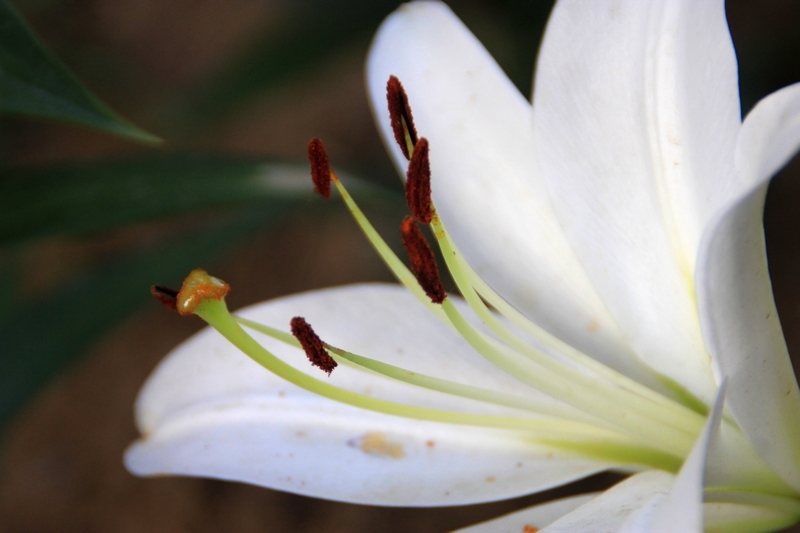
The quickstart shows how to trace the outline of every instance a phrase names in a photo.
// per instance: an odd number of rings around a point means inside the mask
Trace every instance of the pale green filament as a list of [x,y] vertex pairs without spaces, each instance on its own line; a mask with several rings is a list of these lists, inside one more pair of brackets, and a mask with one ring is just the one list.
[[421,302],[442,321],[449,322],[440,307],[432,303],[418,284],[414,275],[397,256],[380,236],[360,209],[336,175],[331,171],[332,180],[356,222],[375,250],[399,282],[403,285]]
[[[490,344],[490,339],[473,339],[477,344],[486,343],[483,351],[474,346],[480,353],[489,352],[488,359],[495,365],[520,380],[553,397],[557,397],[577,407],[592,418],[578,419],[596,425],[600,424],[611,430],[621,430],[633,437],[641,438],[647,434],[642,432],[641,423],[659,431],[650,444],[673,455],[686,453],[692,442],[692,435],[685,435],[681,446],[674,442],[675,431],[650,419],[625,410],[615,409],[611,401],[600,393],[600,398],[589,397],[581,391],[589,390],[597,383],[586,377],[588,383],[581,383],[576,387],[544,368],[532,368],[527,359],[515,358],[513,352],[505,354]],[[565,419],[575,419],[575,413],[555,405],[549,405],[429,376],[363,357],[326,344],[326,348],[338,356],[359,366],[394,379],[441,392],[494,404],[530,410],[546,416],[555,416]],[[299,348],[299,343],[291,334],[236,316],[237,321],[248,327]],[[451,302],[445,301],[444,310],[461,334],[469,341],[477,334],[455,310]]]
[[[491,404],[525,410],[537,414],[557,418],[597,424],[598,420],[572,408],[556,404],[542,402],[531,399],[472,386],[419,373],[359,355],[325,343],[325,347],[338,363],[350,363],[353,367],[372,372],[376,374],[438,392]],[[274,338],[289,345],[300,348],[300,342],[290,334],[250,320],[235,316],[236,321],[249,328]]]
[[634,438],[643,439],[650,446],[678,456],[685,456],[691,448],[700,429],[695,433],[691,433],[692,428],[682,430],[663,425],[656,418],[657,411],[646,411],[644,415],[637,411],[637,405],[618,393],[625,393],[619,389],[605,388],[597,380],[576,373],[572,379],[567,379],[549,369],[537,364],[482,335],[467,322],[448,298],[444,300],[442,308],[463,338],[477,351],[493,364],[510,375],[551,396],[604,420],[614,428]]
[[[499,339],[521,354],[525,355],[538,364],[562,375],[572,382],[592,381],[599,390],[601,397],[617,393],[619,389],[608,386],[562,364],[521,340],[499,322],[474,290],[461,266],[464,261],[454,247],[437,215],[432,219],[432,227],[450,272],[459,289],[471,308]],[[660,422],[676,428],[690,428],[699,432],[704,420],[700,415],[617,372],[561,342],[548,334],[553,340],[558,342],[558,348],[566,347],[570,349],[559,352],[572,361],[596,373],[624,390],[638,395],[640,399],[618,397],[620,399],[641,407],[640,412],[649,415],[656,414]]]
[[[536,388],[607,422],[615,429],[624,426],[627,434],[639,436],[643,425],[653,430],[647,439],[649,443],[673,453],[686,454],[702,425],[704,419],[692,413],[671,421],[668,413],[666,423],[675,422],[678,433],[669,427],[661,427],[661,414],[662,408],[641,410],[640,396],[624,394],[624,390],[614,387],[604,387],[611,397],[616,397],[618,401],[612,402],[596,393],[585,393],[597,389],[598,381],[577,372],[572,374],[583,377],[581,395],[576,388],[576,383],[565,380],[553,372],[548,372],[550,380],[536,378],[530,367],[519,361],[510,368],[503,369],[513,376],[528,375],[530,379],[526,382]],[[454,316],[443,316],[442,307],[432,304],[418,284],[415,277],[383,240],[368,221],[338,178],[332,172],[332,179],[354,218],[377,252],[398,280],[441,319],[459,329],[452,321]],[[609,411],[601,409],[600,405],[613,406],[615,415],[609,416]],[[553,387],[553,378],[558,378],[559,387]],[[475,332],[471,337],[479,336],[484,340],[481,334]],[[565,394],[574,401],[565,400]],[[495,342],[493,351],[498,351]],[[541,373],[542,369],[537,369],[535,373]],[[464,322],[471,331],[471,326]]]
[[413,155],[414,149],[414,144],[413,144],[409,128],[404,117],[401,114],[400,120],[404,135],[404,139],[406,144],[406,146],[410,159]]
[[[228,311],[223,300],[206,300],[195,310],[195,314],[201,317],[241,351],[277,376],[297,386],[323,397],[348,405],[386,414],[413,419],[460,425],[518,431],[532,439],[539,441],[546,439],[565,443],[593,443],[602,448],[628,447],[640,450],[636,458],[658,457],[660,453],[618,434],[594,426],[576,422],[541,420],[514,417],[485,415],[449,411],[401,404],[356,393],[324,382],[294,368],[272,354],[246,333]],[[614,457],[614,461],[624,464],[639,464],[661,468],[660,464],[632,462],[624,456]]]
[[[444,239],[452,253],[444,255],[450,271],[460,271],[466,284],[472,288],[504,317],[547,347],[600,376],[660,405],[667,409],[683,412],[680,405],[654,390],[603,364],[555,336],[527,318],[495,292],[472,268],[463,257],[442,226],[442,233],[436,232],[437,239]],[[708,407],[674,381],[659,374],[646,367],[656,381],[663,385],[680,399],[686,407],[704,417],[707,415]]]

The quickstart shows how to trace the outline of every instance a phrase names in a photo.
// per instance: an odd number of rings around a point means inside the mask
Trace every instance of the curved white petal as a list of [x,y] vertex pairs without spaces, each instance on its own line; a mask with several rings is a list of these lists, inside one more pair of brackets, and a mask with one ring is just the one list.
[[788,162],[800,147],[800,83],[796,83],[769,95],[758,103],[746,118],[737,140],[735,161],[740,194],[730,200],[735,201],[751,189],[763,183],[770,178]]
[[636,518],[635,512],[667,494],[674,481],[674,476],[662,471],[651,470],[634,475],[616,485],[597,497],[543,529],[540,533],[576,533],[580,532],[607,533],[622,532],[631,518]]
[[[144,437],[126,451],[126,466],[139,475],[182,474],[237,480],[308,495],[344,501],[390,505],[444,505],[494,500],[546,489],[609,467],[533,445],[520,433],[420,421],[369,412],[334,402],[293,386],[260,367],[214,331],[206,329],[182,344],[159,365],[137,399],[137,420]],[[245,309],[241,315],[279,328],[295,315],[303,315],[325,340],[357,352],[426,373],[524,395],[527,389],[480,360],[461,338],[427,315],[427,310],[401,287],[386,285],[361,285],[288,297]],[[278,356],[331,382],[362,393],[430,407],[478,410],[482,404],[449,397],[341,366],[329,378],[309,366],[301,351],[265,338],[263,343]],[[485,412],[521,413],[516,410],[485,408]]]
[[[702,505],[704,531],[708,533],[736,531],[754,533],[775,531],[791,525],[797,521],[797,515],[787,511],[739,503],[715,503],[706,503]],[[542,504],[470,527],[458,530],[453,533],[524,533],[528,531],[540,531],[544,533],[549,530],[542,529],[600,496],[596,493],[571,497]],[[570,533],[586,533],[585,520],[574,520],[574,529],[561,529]],[[610,529],[591,529],[592,533],[606,533],[619,531],[612,521]],[[683,533],[690,530],[680,529],[677,519],[670,533]],[[629,518],[623,522],[622,528],[627,528],[636,524]],[[643,523],[643,533],[652,533]],[[592,526],[601,527],[596,521]],[[674,515],[680,517],[680,511]]]
[[649,533],[672,533],[676,531],[687,533],[703,533],[703,494],[706,464],[712,439],[718,434],[726,396],[727,382],[723,381],[716,398],[713,408],[703,429],[668,493],[652,510],[652,514],[642,521],[642,531]]
[[598,496],[598,492],[565,498],[541,504],[482,523],[455,531],[454,533],[526,533],[530,531],[538,531],[554,522],[558,519]]
[[570,241],[599,294],[638,354],[657,370],[677,380],[710,405],[716,389],[698,325],[693,279],[696,249],[708,215],[727,195],[733,175],[732,157],[739,124],[736,65],[721,0],[593,1],[566,0],[557,4],[550,19],[539,55],[534,92],[534,132],[543,171],[557,212]]
[[554,214],[540,173],[530,125],[531,107],[473,35],[444,4],[436,2],[415,2],[403,5],[382,24],[374,40],[367,63],[367,85],[378,127],[402,175],[408,164],[393,139],[386,102],[386,82],[390,75],[397,75],[407,90],[419,135],[429,139],[433,197],[440,215],[470,264],[496,290],[530,318],[562,339],[637,379],[644,374],[588,280],[571,249]]
[[763,204],[768,179],[787,161],[800,145],[800,83],[774,93],[758,104],[746,119],[739,138],[736,161],[739,182],[750,185],[751,189],[720,214],[709,228],[701,247],[696,277],[702,323],[708,347],[713,356],[718,373],[730,380],[729,403],[731,410],[761,456],[790,485],[800,489],[800,397],[772,295],[766,256],[762,222]]
[[798,520],[797,514],[759,506],[733,503],[706,503],[703,507],[705,532],[710,533],[737,532],[760,533],[774,532],[795,524]]
[[545,528],[542,533],[574,533],[586,531],[601,533],[670,533],[678,531],[682,533],[703,533],[703,486],[704,468],[710,440],[719,427],[725,396],[724,385],[718,393],[712,412],[690,454],[677,476],[658,471],[650,471],[635,475],[610,489],[605,493]]

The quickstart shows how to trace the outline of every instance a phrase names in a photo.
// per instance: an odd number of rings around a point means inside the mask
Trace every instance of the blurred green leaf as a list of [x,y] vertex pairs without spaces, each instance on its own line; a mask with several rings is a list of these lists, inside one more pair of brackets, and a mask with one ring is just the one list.
[[397,0],[313,0],[293,4],[294,12],[275,32],[268,33],[265,38],[251,46],[246,52],[219,76],[210,82],[198,97],[193,114],[202,119],[211,120],[219,118],[236,105],[241,105],[250,97],[289,75],[323,62],[343,47],[360,40],[366,43],[379,24],[398,4]]
[[[146,156],[42,169],[7,170],[0,172],[0,242],[7,243],[48,235],[82,233],[103,230],[136,222],[205,208],[258,203],[265,207],[276,207],[294,201],[311,199],[313,190],[307,165],[271,162],[262,159],[194,154],[157,154]],[[376,195],[387,194],[386,190],[348,177],[354,190]]]
[[41,44],[19,14],[7,0],[0,0],[0,111],[66,121],[88,126],[140,141],[153,143],[160,142],[159,138],[141,129],[119,116],[94,96],[56,59]]
[[241,214],[225,225],[191,238],[183,238],[154,249],[140,250],[88,272],[41,301],[18,304],[3,316],[0,326],[0,424],[4,423],[25,400],[73,359],[84,351],[92,341],[129,314],[139,305],[151,298],[148,287],[155,281],[180,279],[190,270],[207,263],[241,238],[262,225],[268,217],[277,215],[279,211],[267,213],[260,210]]

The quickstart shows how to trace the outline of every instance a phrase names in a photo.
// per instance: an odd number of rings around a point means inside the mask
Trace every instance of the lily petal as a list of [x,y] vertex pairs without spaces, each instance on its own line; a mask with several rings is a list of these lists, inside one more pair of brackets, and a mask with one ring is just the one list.
[[674,531],[703,533],[703,479],[705,462],[711,439],[718,429],[724,404],[726,386],[722,385],[718,394],[712,412],[690,454],[677,476],[657,471],[646,472],[635,475],[610,489],[605,493],[544,529],[542,533],[560,533],[584,531],[631,533],[670,533]]
[[650,533],[671,533],[675,531],[703,533],[703,495],[705,468],[712,439],[718,434],[726,396],[727,382],[723,381],[718,392],[714,405],[702,432],[678,474],[668,494],[654,509],[651,518],[643,523],[642,531]]
[[565,237],[552,209],[540,171],[530,125],[531,107],[485,49],[446,5],[436,2],[405,3],[382,24],[374,40],[367,63],[367,82],[376,122],[402,176],[408,164],[393,138],[386,103],[386,82],[390,75],[397,75],[407,90],[419,135],[429,139],[433,197],[439,214],[472,267],[501,295],[538,324],[578,348],[636,379],[645,380],[647,371],[626,344],[617,327],[596,294]]
[[713,400],[716,388],[698,324],[693,279],[696,251],[709,212],[725,198],[733,171],[732,158],[739,117],[736,65],[722,1],[665,0],[642,2],[637,0],[584,2],[567,0],[557,3],[549,22],[540,52],[534,90],[534,131],[542,166],[554,204],[568,238],[599,294],[639,356],[660,372],[676,380],[709,405]]
[[800,146],[800,83],[769,95],[755,107],[744,122],[737,146],[737,178],[743,184],[749,184],[749,190],[719,215],[709,228],[701,247],[697,273],[697,285],[702,324],[708,347],[713,355],[717,372],[730,380],[729,403],[731,410],[759,453],[785,481],[795,488],[800,488],[800,396],[773,299],[767,263],[762,221],[764,199],[768,181]]
[[[729,533],[736,532],[757,533],[775,531],[797,522],[797,515],[790,512],[752,505],[729,503],[704,503],[703,509],[705,533]],[[548,532],[545,527],[599,496],[595,493],[567,498],[539,505],[467,528],[458,530],[453,533],[523,533],[530,531]],[[577,521],[574,530],[561,530],[571,533],[585,533],[583,521]],[[608,529],[592,529],[592,533],[608,533],[618,530]],[[670,533],[687,531],[674,527]]]
[[588,531],[599,533],[615,533],[620,532],[634,512],[647,505],[655,499],[664,495],[668,492],[676,477],[663,471],[651,470],[634,475],[623,481],[592,500],[543,529],[541,533],[574,533]]
[[[331,401],[286,383],[252,361],[212,330],[204,330],[178,347],[156,368],[137,401],[137,418],[143,438],[126,451],[126,466],[138,475],[181,474],[242,481],[296,493],[342,501],[388,505],[446,505],[502,499],[559,485],[610,467],[532,444],[530,438],[515,432],[420,421],[369,412]],[[381,358],[444,377],[523,390],[513,379],[484,367],[462,339],[430,316],[404,288],[386,285],[363,285],[315,292],[280,299],[244,310],[240,316],[272,325],[286,323],[294,313],[302,313],[324,339],[352,348],[364,355]],[[368,394],[436,407],[448,407],[443,395],[342,366],[333,371],[330,382]],[[298,368],[310,367],[300,350],[265,339],[269,349],[287,361],[298,360]],[[459,399],[455,403],[468,410],[471,402]]]
[[516,533],[540,530],[598,496],[599,493],[591,493],[565,498],[538,505],[485,522],[458,530],[452,533]]
[[795,524],[798,519],[798,514],[759,506],[730,503],[705,503],[704,508],[704,524],[706,533],[735,533],[739,532],[754,533],[764,533],[777,531]]

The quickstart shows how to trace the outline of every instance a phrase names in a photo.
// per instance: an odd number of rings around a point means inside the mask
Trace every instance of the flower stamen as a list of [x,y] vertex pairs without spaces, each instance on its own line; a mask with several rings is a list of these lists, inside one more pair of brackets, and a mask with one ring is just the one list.
[[[655,445],[640,434],[627,435],[616,430],[591,421],[574,421],[574,417],[534,418],[523,416],[490,415],[409,405],[364,395],[321,381],[297,369],[275,356],[244,331],[227,309],[224,298],[228,288],[226,283],[198,269],[192,272],[185,281],[178,297],[178,308],[181,309],[181,298],[193,304],[192,312],[204,320],[244,353],[277,376],[308,391],[341,403],[381,413],[413,419],[479,427],[520,431],[520,438],[536,442],[557,442],[566,449],[572,446],[587,450],[621,464],[637,464],[674,471],[680,464],[680,458],[686,454],[680,447],[675,448],[674,436],[669,442]],[[453,393],[480,394],[480,390],[465,385],[453,384]],[[290,343],[302,344],[284,333],[277,337]],[[503,401],[502,394],[487,391],[490,399]],[[432,379],[440,385],[451,386],[445,380]],[[626,457],[636,457],[633,463]],[[632,455],[626,455],[632,450],[637,451]],[[443,305],[452,304],[446,299]],[[320,340],[323,351],[327,349]]]
[[309,323],[302,317],[293,317],[290,323],[292,333],[299,342],[311,364],[319,368],[325,372],[330,376],[332,372],[338,365],[336,361],[328,354],[320,338],[314,331]]
[[411,155],[417,142],[418,138],[407,96],[402,84],[396,76],[393,75],[389,77],[387,84],[387,99],[392,129],[397,143],[401,149],[406,159],[411,159]]
[[[520,339],[498,320],[478,295],[464,269],[467,263],[456,249],[438,216],[434,216],[432,226],[449,271],[462,295],[478,317],[500,340],[519,353],[524,355],[533,361],[563,375],[569,379],[584,379],[578,373]],[[536,330],[528,333],[538,333],[535,338],[561,355],[606,381],[638,396],[640,401],[657,411],[663,423],[675,427],[686,427],[687,422],[694,420],[695,425],[702,424],[702,417],[684,406],[672,400],[589,357],[543,330]],[[511,307],[497,295],[496,300],[500,300],[509,308]]]
[[336,187],[353,218],[373,248],[398,281],[403,285],[422,303],[443,322],[449,323],[447,319],[439,306],[432,303],[418,284],[414,275],[392,250],[369,221],[334,171],[330,169],[329,173],[330,179]]
[[162,304],[173,311],[177,312],[177,301],[178,291],[161,285],[153,285],[150,289],[151,294]]
[[429,157],[429,142],[423,137],[418,140],[414,148],[408,168],[405,188],[407,204],[413,216],[422,223],[427,225],[431,222],[434,213],[431,202],[431,175]]
[[[532,413],[555,418],[597,424],[598,420],[568,406],[554,403],[546,403],[519,396],[468,385],[428,375],[386,363],[356,354],[323,342],[324,348],[336,362],[364,371],[370,372],[396,380],[438,392],[491,404],[525,410]],[[299,341],[294,337],[280,330],[239,316],[234,316],[238,323],[248,328],[273,338],[291,346],[301,348]]]
[[325,199],[329,199],[331,195],[331,169],[328,156],[324,146],[321,140],[317,138],[312,138],[308,143],[308,158],[310,163],[312,180],[314,184],[315,191]]
[[[376,412],[413,419],[479,427],[522,431],[529,438],[535,441],[541,439],[562,439],[576,443],[594,443],[600,447],[607,447],[609,443],[632,446],[641,449],[656,461],[660,461],[660,452],[639,442],[592,424],[562,420],[546,420],[521,417],[489,415],[457,411],[452,411],[404,404],[360,394],[317,379],[293,367],[270,352],[244,331],[227,309],[224,299],[203,300],[194,312],[215,329],[242,352],[277,376],[299,387],[334,401]],[[616,459],[622,461],[624,456]]]
[[[539,356],[548,360],[545,368],[528,357],[474,329],[447,300],[443,287],[436,287],[436,282],[426,289],[427,280],[438,280],[438,267],[434,276],[428,267],[436,264],[433,254],[411,216],[404,224],[409,237],[415,229],[418,239],[403,239],[427,246],[428,254],[412,252],[412,270],[426,273],[425,277],[416,276],[400,261],[367,220],[332,169],[330,175],[355,219],[386,264],[398,279],[442,319],[457,330],[475,349],[496,366],[508,374],[547,394],[568,404],[599,420],[599,425],[608,429],[619,430],[634,438],[644,439],[648,447],[655,447],[679,456],[685,454],[703,423],[703,418],[677,404],[668,409],[650,403],[615,384],[599,381],[594,377],[567,367],[543,354]],[[447,237],[443,227],[435,225],[434,230],[437,239]],[[422,258],[423,254],[431,258],[420,261],[421,268],[414,267],[413,262]],[[434,208],[432,223],[439,224]],[[415,252],[424,248],[420,246],[410,246]],[[668,404],[675,404],[671,400],[665,399]],[[460,273],[455,269],[454,276]],[[575,388],[577,382],[581,387]]]
[[435,257],[427,241],[412,217],[406,216],[401,224],[402,241],[408,255],[412,270],[419,284],[434,304],[441,304],[447,296],[441,281]]

